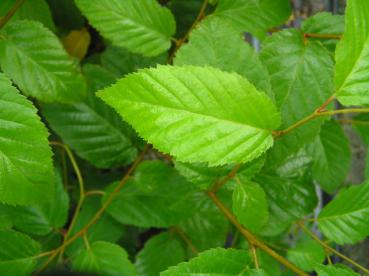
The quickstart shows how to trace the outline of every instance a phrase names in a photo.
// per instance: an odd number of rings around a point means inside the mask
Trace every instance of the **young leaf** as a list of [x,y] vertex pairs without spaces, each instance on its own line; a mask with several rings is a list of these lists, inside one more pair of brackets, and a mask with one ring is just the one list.
[[337,46],[336,53],[336,70],[335,78],[336,90],[335,92],[340,102],[344,105],[358,105],[369,104],[369,96],[368,92],[369,82],[369,77],[366,73],[369,69],[369,65],[367,61],[367,57],[369,54],[369,2],[365,0],[349,0],[347,3],[345,19],[346,23],[345,32],[343,38]]
[[84,66],[84,70],[89,86],[89,91],[86,99],[82,102],[73,105],[51,104],[42,105],[42,112],[49,123],[51,128],[61,137],[63,141],[76,151],[79,156],[87,160],[92,164],[99,168],[110,168],[114,166],[131,163],[137,155],[137,149],[132,145],[135,137],[132,129],[120,119],[113,109],[106,105],[99,99],[95,96],[94,92],[111,84],[115,79],[111,74],[98,65],[91,65],[89,64]]
[[24,96],[20,95],[18,91],[4,75],[0,74],[0,163],[0,202],[14,205],[18,204],[23,205],[42,202],[50,199],[53,192],[54,175],[52,161],[52,153],[48,143],[48,134],[46,129],[38,117],[36,108]]
[[217,7],[212,17],[219,17],[227,20],[240,30],[249,32],[253,34],[262,36],[268,29],[282,24],[287,20],[291,13],[291,6],[289,0],[219,0]]
[[[260,55],[261,60],[266,66],[269,72],[277,106],[281,112],[282,120],[281,129],[285,129],[302,119],[311,114],[326,101],[332,93],[333,89],[333,61],[330,53],[320,43],[311,41],[305,42],[303,35],[300,31],[291,29],[279,32],[274,34],[269,38],[264,41],[262,51]],[[286,157],[290,154],[295,153],[301,146],[310,141],[318,134],[322,120],[314,120],[288,134],[276,141],[276,145],[270,153],[269,164],[277,165]]]
[[324,124],[319,135],[312,144],[308,146],[308,150],[314,160],[314,164],[312,169],[313,177],[326,192],[333,193],[346,178],[351,166],[351,154],[349,142],[343,131],[341,126],[333,121],[329,121]]
[[37,22],[31,21],[23,20],[7,24],[0,34],[4,37],[0,41],[0,63],[4,72],[20,87],[21,91],[38,99],[45,102],[73,102],[82,99],[85,94],[85,82],[77,66],[68,55],[57,37],[50,31]]
[[233,193],[233,211],[236,216],[241,224],[242,224],[252,231],[256,233],[268,222],[269,215],[268,208],[268,204],[264,190],[260,186],[259,184],[250,181],[245,183],[238,183]]
[[305,271],[313,271],[317,264],[321,264],[325,259],[325,252],[321,245],[320,245],[315,241],[311,239],[304,239],[298,241],[296,245],[287,252],[287,258],[298,267]]
[[0,230],[0,275],[14,275],[25,276],[30,275],[34,268],[36,264],[35,260],[31,258],[39,254],[41,249],[39,244],[35,241],[26,235],[17,232],[12,230]]
[[136,274],[135,268],[128,258],[126,251],[118,245],[106,242],[101,241],[97,241],[88,246],[83,250],[79,251],[77,255],[72,260],[72,265],[73,269],[82,272],[88,272],[95,273],[99,275],[103,275],[110,276],[120,275],[135,276]]
[[181,276],[200,275],[227,275],[231,276],[242,275],[259,275],[257,274],[252,274],[250,267],[251,263],[251,259],[247,251],[243,250],[227,249],[220,248],[216,248],[200,253],[199,256],[192,259],[188,262],[182,263],[165,271],[160,274],[162,276],[176,276],[183,275]]
[[[191,216],[195,208],[195,204],[197,196],[197,190],[189,183],[173,168],[159,161],[147,161],[140,164],[136,171],[134,176],[114,199],[106,211],[120,223],[144,227],[167,227],[177,223],[182,220]],[[102,200],[105,200],[118,183],[114,183],[107,188],[107,193]]]
[[258,157],[273,145],[272,130],[278,127],[280,122],[279,114],[270,99],[264,94],[256,90],[254,86],[245,79],[238,75],[224,72],[214,68],[189,66],[180,67],[166,66],[159,66],[156,68],[144,69],[121,80],[113,86],[97,93],[100,97],[119,112],[125,120],[132,124],[139,134],[160,150],[176,157],[178,161],[191,162],[207,162],[212,166],[233,163],[243,163]]
[[148,56],[155,56],[169,49],[171,42],[171,37],[175,32],[175,21],[173,16],[167,8],[161,6],[157,1],[153,0],[76,0],[76,4],[94,27],[106,38],[112,41],[114,45],[126,48],[135,53],[139,53]]
[[137,270],[138,275],[143,276],[155,276],[159,275],[162,271],[166,270],[169,266],[173,266],[185,260],[186,254],[185,250],[182,244],[175,235],[175,233],[164,232],[155,236],[146,242],[144,248],[140,251],[136,257],[135,265]]
[[340,266],[336,265],[337,266],[331,265],[319,265],[316,267],[316,271],[318,274],[318,276],[357,276],[361,275],[353,271],[348,267],[341,265]]
[[179,49],[174,60],[174,65],[185,65],[212,66],[228,72],[235,72],[245,77],[260,90],[265,92],[272,98],[274,97],[272,93],[268,73],[266,69],[260,61],[254,49],[245,41],[241,32],[236,29],[228,22],[219,18],[211,20],[205,20],[190,34],[189,42]]
[[353,244],[363,239],[369,235],[369,228],[367,227],[369,223],[369,183],[367,182],[357,186],[353,186],[343,190],[327,205],[323,209],[318,218],[319,228],[328,239],[339,244]]

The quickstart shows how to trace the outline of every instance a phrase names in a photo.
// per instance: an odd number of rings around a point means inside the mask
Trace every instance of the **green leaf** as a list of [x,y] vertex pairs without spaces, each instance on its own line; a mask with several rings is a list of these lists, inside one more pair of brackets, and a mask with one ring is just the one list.
[[49,102],[55,101],[62,102],[72,102],[82,99],[85,93],[85,83],[78,67],[68,55],[57,37],[50,31],[37,22],[31,21],[23,20],[7,24],[1,33],[3,39],[0,40],[0,62],[2,69],[19,87],[21,91],[42,101]]
[[135,158],[137,154],[137,150],[133,145],[135,136],[133,131],[128,125],[123,122],[113,109],[106,105],[93,94],[97,90],[106,87],[114,81],[114,77],[101,67],[97,65],[85,65],[84,70],[89,86],[89,91],[88,95],[84,101],[73,105],[53,104],[48,104],[42,105],[42,112],[49,123],[51,128],[60,136],[65,143],[75,150],[80,157],[89,161],[90,163],[99,168],[110,168],[114,166],[130,164]]
[[114,276],[123,275],[132,276],[136,275],[135,266],[131,263],[125,250],[119,246],[115,244],[110,243],[101,241],[93,242],[89,247],[87,247],[83,250],[79,251],[77,255],[72,260],[72,265],[73,269],[82,272],[87,272],[96,273],[103,276]]
[[52,163],[52,153],[47,141],[48,137],[47,131],[37,114],[36,108],[12,86],[11,82],[2,74],[0,74],[0,169],[0,202],[13,205],[18,204],[23,205],[41,202],[49,199],[53,193],[54,174]]
[[323,248],[315,241],[311,239],[300,239],[293,248],[289,249],[287,253],[287,259],[289,260],[298,267],[305,271],[313,271],[317,264],[321,264],[325,259],[325,252]]
[[174,233],[164,232],[160,234],[153,237],[146,242],[144,248],[140,251],[136,257],[135,265],[139,276],[156,276],[166,269],[170,266],[176,265],[181,262],[185,261],[186,254],[185,250],[182,244],[175,235]]
[[349,142],[340,125],[332,120],[324,124],[319,135],[312,144],[308,146],[308,150],[313,158],[314,162],[312,169],[313,177],[326,192],[333,193],[345,180],[351,168],[351,154]]
[[291,8],[290,1],[286,0],[219,0],[217,7],[212,17],[219,17],[227,20],[240,30],[250,32],[254,35],[261,36],[270,28],[281,25],[288,19],[291,13]]
[[270,99],[258,90],[250,83],[239,75],[223,72],[215,68],[187,66],[182,67],[164,66],[159,66],[156,68],[144,69],[121,80],[117,84],[97,93],[101,98],[116,109],[138,132],[142,136],[162,152],[169,153],[176,157],[178,161],[189,162],[207,162],[212,166],[230,163],[243,163],[258,157],[274,144],[271,131],[279,126],[279,115]]
[[39,254],[41,249],[39,244],[35,241],[26,235],[10,230],[0,230],[0,275],[10,275],[25,276],[30,275],[34,268],[36,264],[35,259],[31,258]]
[[[56,29],[53,20],[48,4],[43,0],[26,0],[12,17],[10,21],[11,22],[16,20],[25,19],[33,20],[41,22],[44,26],[53,31]],[[0,4],[0,17],[4,16],[11,8],[16,2],[16,0],[2,0]]]
[[162,276],[176,276],[213,275],[230,275],[228,276],[235,275],[235,276],[258,275],[249,273],[251,260],[247,251],[243,250],[227,249],[220,248],[216,248],[200,253],[199,256],[192,259],[188,262],[182,263],[165,271],[160,274]]
[[165,64],[167,59],[167,54],[163,54],[155,57],[145,57],[141,55],[134,54],[122,48],[112,46],[108,46],[106,50],[101,54],[101,63],[103,67],[112,73],[119,78],[129,73],[131,73],[143,68],[156,66],[158,64]]
[[261,174],[255,178],[255,182],[259,183],[264,190],[267,196],[267,200],[269,207],[269,222],[260,233],[261,234],[267,236],[275,236],[280,234],[289,227],[289,223],[301,219],[312,212],[316,206],[318,202],[314,185],[312,183],[309,179],[301,178],[287,178],[274,175]]
[[167,8],[161,6],[154,0],[143,0],[139,1],[133,0],[76,0],[76,4],[94,27],[106,38],[112,41],[114,45],[126,48],[135,53],[139,53],[148,56],[155,56],[169,49],[171,45],[171,37],[175,32],[175,21],[173,16]]
[[348,267],[341,265],[340,266],[336,265],[320,265],[316,267],[316,271],[318,274],[318,276],[335,276],[339,275],[340,276],[357,276],[361,275],[353,271]]
[[369,183],[367,182],[357,186],[353,186],[343,190],[327,205],[322,210],[318,218],[319,228],[328,239],[339,244],[353,244],[363,239],[369,235],[369,230],[368,226],[369,222]]
[[[168,227],[190,216],[194,210],[194,206],[197,195],[196,191],[193,186],[189,183],[173,168],[159,161],[147,161],[140,164],[135,173],[134,177],[130,179],[125,187],[121,190],[108,207],[107,212],[118,221],[124,224],[133,225],[143,227]],[[109,196],[112,190],[116,187],[117,183],[114,183],[107,188],[107,192],[103,199],[104,201]]]
[[[344,31],[345,25],[345,21],[344,16],[340,15],[334,15],[330,13],[326,12],[321,12],[310,17],[303,21],[301,28],[302,32],[309,34],[336,35],[342,35]],[[334,51],[337,43],[339,39],[315,38],[310,37],[307,39],[315,41],[319,41],[328,49]]]
[[206,194],[201,197],[199,197],[197,201],[196,212],[193,213],[191,217],[181,221],[178,225],[185,234],[189,239],[198,251],[201,251],[216,247],[220,247],[225,245],[229,228],[229,224],[224,216],[209,198]]
[[224,20],[218,18],[213,20],[205,20],[190,34],[189,42],[179,49],[174,60],[174,65],[185,65],[212,66],[228,72],[235,72],[245,77],[260,90],[266,92],[272,98],[274,97],[271,90],[271,86],[268,73],[266,69],[260,61],[255,51],[244,39],[242,33],[237,30],[231,24]]
[[366,73],[369,69],[369,65],[367,57],[369,54],[369,2],[365,0],[351,0],[347,2],[345,19],[346,21],[345,31],[342,39],[337,46],[335,60],[336,58],[336,63],[335,82],[336,86],[335,93],[339,101],[344,105],[356,105],[369,104],[369,98],[368,89],[369,77]]
[[85,18],[84,18],[75,4],[74,0],[47,0],[49,6],[52,12],[53,18],[57,26],[63,29],[71,30],[80,29],[85,26]]
[[[88,241],[92,243],[96,241],[116,242],[122,237],[125,231],[124,227],[113,219],[108,214],[104,213],[95,224],[90,227],[86,234]],[[96,197],[88,197],[85,201],[82,208],[74,227],[70,234],[71,236],[83,228],[93,217],[101,207],[100,198]],[[84,242],[82,238],[77,238],[73,243],[68,246],[66,251],[69,256],[73,256],[77,252],[84,246]]]
[[13,225],[18,229],[29,234],[40,235],[45,235],[49,233],[54,229],[62,228],[66,222],[68,217],[69,203],[69,199],[68,195],[64,189],[61,178],[58,173],[56,179],[54,182],[55,189],[52,197],[48,201],[30,206],[3,206],[4,210],[10,217]]
[[236,187],[233,193],[233,212],[238,219],[238,221],[252,231],[256,233],[268,222],[269,215],[268,208],[268,204],[264,190],[260,186],[259,184],[252,182],[240,182]]
[[353,128],[357,133],[360,137],[363,143],[367,146],[369,146],[369,114],[360,114],[354,117],[353,118],[354,122],[352,125]]
[[[302,119],[311,114],[326,101],[332,93],[333,89],[333,61],[329,52],[319,42],[308,41],[305,43],[303,35],[299,30],[292,29],[279,32],[274,34],[264,41],[260,57],[262,61],[266,66],[269,72],[277,106],[281,112],[282,120],[281,129],[285,129]],[[271,152],[268,164],[277,165],[286,157],[290,154],[295,153],[303,145],[312,140],[318,133],[322,120],[317,119],[310,122],[277,140],[275,146]]]

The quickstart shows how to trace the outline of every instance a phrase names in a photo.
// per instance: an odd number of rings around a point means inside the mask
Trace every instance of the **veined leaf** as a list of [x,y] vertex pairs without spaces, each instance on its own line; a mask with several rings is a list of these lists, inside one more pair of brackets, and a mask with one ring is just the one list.
[[343,190],[327,205],[322,210],[318,218],[319,228],[328,239],[339,244],[353,244],[363,239],[369,235],[369,230],[368,226],[369,222],[369,183],[367,182],[357,186],[353,186]]
[[244,183],[239,182],[233,193],[233,211],[236,216],[241,224],[242,224],[252,231],[256,233],[268,222],[269,215],[268,208],[268,204],[264,190],[256,183],[248,181]]
[[[140,164],[136,171],[134,176],[124,188],[118,194],[107,209],[107,212],[114,218],[121,223],[143,227],[167,227],[175,224],[191,216],[194,210],[197,196],[197,190],[188,182],[173,168],[159,161],[147,161]],[[105,200],[108,196],[118,183],[114,183],[107,188],[107,193],[102,200]]]
[[136,257],[135,265],[139,276],[156,276],[169,267],[177,264],[184,261],[186,257],[186,253],[184,248],[180,240],[175,236],[176,234],[172,232],[171,233],[165,232],[155,236],[146,242],[144,248],[140,251]]
[[165,271],[160,274],[162,276],[174,276],[209,275],[232,275],[237,276],[256,275],[258,274],[251,274],[249,270],[250,270],[251,258],[246,250],[240,250],[230,249],[216,248],[200,253],[199,256],[192,259],[188,262],[182,263]]
[[31,258],[35,256],[40,253],[41,248],[39,244],[35,241],[26,235],[15,231],[9,230],[1,230],[0,233],[0,275],[14,275],[25,276],[30,275],[34,268],[36,264],[35,259]]
[[264,94],[260,92],[250,83],[239,75],[225,72],[209,67],[204,68],[191,66],[178,67],[168,66],[160,66],[156,68],[144,69],[121,80],[113,86],[98,92],[98,96],[116,109],[140,134],[162,152],[169,153],[176,157],[178,161],[189,162],[207,162],[212,166],[230,163],[243,163],[258,157],[273,145],[272,130],[279,126],[280,120],[278,112],[270,99]]
[[24,205],[42,202],[49,199],[53,192],[54,175],[52,161],[52,153],[47,141],[48,137],[47,131],[37,114],[36,108],[24,96],[20,95],[18,91],[4,75],[0,73],[0,191],[0,202],[13,205],[17,204]]
[[88,65],[84,65],[84,70],[88,83],[89,90],[86,99],[82,102],[75,104],[46,104],[42,105],[42,113],[50,124],[50,126],[62,139],[67,144],[76,151],[79,156],[87,160],[98,168],[110,168],[114,166],[131,163],[137,155],[137,150],[133,145],[135,138],[134,133],[130,126],[124,123],[111,107],[107,106],[99,99],[95,96],[94,92],[111,84],[116,79],[111,74],[98,65]]
[[136,274],[135,268],[128,258],[126,251],[121,247],[115,244],[110,243],[101,241],[98,241],[93,243],[85,249],[78,252],[78,253],[72,261],[72,265],[73,269],[79,271],[84,272],[88,272],[97,273],[98,275],[111,276],[121,275],[130,276],[135,276]]
[[254,49],[245,41],[241,32],[236,29],[228,22],[219,18],[211,20],[205,20],[190,34],[189,42],[179,49],[174,60],[174,65],[193,65],[204,66],[208,65],[229,72],[235,72],[245,77],[260,90],[266,92],[273,100],[274,96],[272,93],[270,81],[268,73],[266,69],[260,61]]
[[20,87],[21,91],[38,99],[45,102],[73,102],[82,99],[85,94],[86,90],[85,82],[77,66],[67,54],[57,37],[50,31],[37,22],[22,20],[7,24],[1,32],[3,39],[0,40],[0,63],[4,72]]
[[170,39],[175,32],[175,21],[173,16],[167,8],[161,7],[157,1],[153,0],[76,0],[76,4],[94,27],[106,38],[112,41],[114,45],[126,48],[134,53],[138,53],[149,56],[155,56],[169,49],[171,43]]
[[[326,101],[332,93],[333,89],[333,61],[330,53],[319,42],[309,41],[305,43],[303,35],[299,30],[286,30],[274,34],[269,38],[264,41],[260,57],[262,61],[266,66],[269,72],[277,106],[281,112],[282,120],[281,129],[285,129],[300,120],[311,114]],[[322,121],[318,119],[312,121],[277,140],[275,146],[271,152],[268,164],[276,166],[286,157],[290,154],[294,153],[306,143],[311,141],[318,133]]]
[[322,128],[320,134],[308,148],[309,152],[313,158],[314,164],[312,169],[313,177],[326,192],[333,193],[345,180],[351,166],[351,154],[349,142],[343,131],[342,127],[337,123],[331,121],[325,123]]
[[345,19],[346,21],[345,32],[341,41],[337,46],[336,53],[336,67],[335,78],[336,90],[335,92],[340,102],[344,105],[356,105],[369,104],[369,74],[368,76],[369,68],[368,58],[369,54],[369,2],[365,0],[349,0],[347,3]]
[[318,275],[319,276],[358,276],[361,275],[351,270],[349,267],[341,265],[318,265],[315,269]]
[[240,30],[250,32],[255,35],[263,36],[263,34],[270,28],[283,24],[289,17],[291,13],[291,6],[289,0],[219,0],[216,10],[212,16],[226,19]]

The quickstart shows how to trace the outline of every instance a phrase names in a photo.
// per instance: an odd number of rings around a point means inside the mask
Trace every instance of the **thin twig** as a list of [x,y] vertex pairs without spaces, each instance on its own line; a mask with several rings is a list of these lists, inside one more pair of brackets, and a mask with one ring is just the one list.
[[8,12],[5,16],[0,19],[0,29],[3,28],[12,17],[23,4],[26,1],[24,0],[17,0],[16,2]]
[[193,253],[197,255],[199,252],[199,251],[196,247],[192,242],[188,236],[178,227],[176,226],[174,226],[170,228],[181,237],[186,243],[189,247]]

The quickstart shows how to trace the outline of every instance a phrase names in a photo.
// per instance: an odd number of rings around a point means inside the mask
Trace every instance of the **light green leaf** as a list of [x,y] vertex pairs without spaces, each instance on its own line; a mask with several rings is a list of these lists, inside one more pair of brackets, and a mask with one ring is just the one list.
[[[216,247],[220,247],[225,245],[229,228],[229,224],[224,216],[209,198],[208,196],[204,194],[197,200],[196,212],[193,213],[193,215],[185,220],[181,221],[178,225],[180,228],[186,235],[198,251],[201,251]],[[221,191],[217,194],[221,193]]]
[[[96,241],[104,241],[113,243],[117,241],[124,235],[125,229],[121,224],[117,222],[107,214],[105,212],[101,217],[95,224],[91,226],[87,232],[87,237],[88,241],[92,243]],[[96,213],[101,207],[101,201],[99,197],[87,197],[83,206],[73,229],[71,232],[71,236],[83,228],[93,217]],[[73,243],[68,246],[66,251],[69,256],[73,256],[77,252],[84,246],[84,242],[82,238],[77,238]]]
[[121,80],[117,84],[97,93],[101,98],[116,109],[126,121],[133,125],[140,135],[151,143],[162,152],[169,153],[176,157],[178,161],[189,162],[207,162],[212,166],[234,163],[244,163],[258,157],[273,145],[272,130],[278,127],[280,122],[279,114],[270,99],[258,90],[250,83],[239,75],[223,72],[215,68],[187,66],[182,67],[164,66],[158,66],[158,68],[144,69]]
[[72,265],[73,269],[78,271],[96,273],[102,276],[120,276],[118,275],[132,276],[136,275],[135,266],[131,263],[125,250],[119,246],[115,244],[110,243],[101,241],[98,241],[91,244],[90,247],[87,247],[83,250],[79,251],[77,255],[72,260]]
[[140,251],[136,257],[135,265],[139,276],[157,276],[161,272],[165,270],[170,266],[176,265],[181,262],[185,261],[186,254],[185,250],[182,244],[178,239],[173,232],[164,232],[160,234],[153,237],[146,242],[144,248]]
[[258,183],[250,182],[240,182],[236,187],[233,193],[233,212],[238,219],[238,221],[252,231],[256,233],[268,222],[269,216],[268,208],[268,204],[264,190],[260,186]]
[[[25,19],[33,20],[41,22],[44,26],[53,31],[56,29],[53,20],[49,7],[45,0],[26,0],[12,17],[10,21],[11,22],[16,20]],[[2,0],[0,4],[0,17],[4,16],[11,8],[16,2],[16,0]]]
[[114,45],[126,48],[135,53],[139,53],[148,56],[155,56],[169,49],[171,45],[171,37],[175,32],[175,21],[173,16],[167,8],[161,6],[157,1],[153,0],[76,0],[76,4],[94,27],[106,38],[112,41]]
[[237,276],[256,275],[248,273],[250,269],[251,260],[247,251],[245,250],[226,249],[220,248],[216,248],[201,253],[196,257],[187,262],[182,263],[165,271],[160,274],[162,276],[176,276],[213,275],[233,275]]
[[332,120],[324,124],[319,135],[312,144],[308,146],[308,150],[314,161],[313,167],[312,169],[313,177],[326,192],[333,193],[345,180],[351,168],[351,154],[349,142],[340,125]]
[[18,85],[22,92],[45,102],[72,102],[82,99],[85,94],[85,82],[78,67],[68,55],[59,40],[54,34],[39,23],[32,21],[22,20],[7,24],[1,33],[3,39],[0,39],[0,63],[3,71]]
[[[190,217],[195,208],[195,204],[197,196],[197,190],[188,182],[173,168],[159,161],[147,161],[140,164],[135,173],[134,177],[130,179],[125,187],[118,194],[107,209],[108,213],[121,223],[143,227],[167,227],[177,223],[183,219]],[[104,200],[109,196],[111,191],[116,187],[117,183],[114,183],[107,188],[107,193],[102,200]]]
[[231,24],[224,20],[216,18],[212,20],[205,20],[190,34],[189,42],[179,49],[174,60],[174,65],[185,65],[212,66],[228,72],[235,72],[245,77],[260,90],[266,92],[272,98],[274,97],[271,90],[271,86],[268,73],[266,69],[260,61],[254,49],[245,41],[241,32],[234,28]]
[[319,228],[328,239],[339,244],[353,244],[363,239],[369,235],[369,230],[368,226],[369,222],[369,183],[367,182],[357,186],[353,186],[343,190],[327,205],[322,210],[318,218]]
[[[344,16],[340,15],[334,15],[330,13],[326,12],[321,12],[310,17],[303,21],[301,28],[302,32],[309,34],[336,35],[342,35],[345,27],[345,23]],[[340,39],[314,38],[310,37],[309,40],[320,41],[328,49],[334,51],[337,43]]]
[[55,187],[53,195],[48,201],[32,205],[33,206],[4,206],[4,210],[9,216],[14,226],[18,229],[29,234],[40,235],[45,235],[49,233],[54,229],[57,229],[63,227],[67,220],[69,207],[69,198],[63,186],[62,179],[58,173],[55,181],[54,179]]
[[167,54],[163,54],[155,57],[145,57],[141,55],[132,53],[125,49],[112,46],[108,46],[105,51],[101,55],[101,65],[110,72],[116,76],[114,77],[120,78],[129,73],[131,73],[143,68],[156,66],[158,64],[165,64],[167,59]]
[[369,104],[369,95],[368,91],[369,87],[369,75],[366,73],[369,69],[369,64],[368,60],[369,52],[369,2],[365,0],[349,0],[347,3],[345,19],[346,21],[345,31],[342,39],[337,46],[336,53],[336,65],[335,80],[336,88],[335,92],[340,102],[344,105],[356,105]]
[[348,267],[341,265],[340,266],[336,265],[320,265],[316,267],[316,271],[318,275],[319,276],[358,276],[361,275],[353,271]]
[[31,258],[39,254],[41,249],[39,244],[35,241],[26,235],[10,230],[0,230],[0,274],[5,276],[6,275],[10,275],[25,276],[30,275],[36,264],[35,259]]
[[24,96],[20,95],[18,91],[4,75],[0,73],[0,177],[0,202],[13,205],[18,204],[23,205],[45,201],[50,198],[53,193],[54,174],[52,163],[52,153],[47,141],[48,137],[47,131],[37,114],[36,108]]
[[317,264],[321,264],[325,259],[325,252],[321,245],[320,245],[315,241],[311,239],[308,239],[300,239],[295,245],[295,246],[287,251],[287,259],[289,260],[298,267],[305,271],[313,271]]
[[[330,53],[319,42],[309,41],[305,42],[303,35],[299,30],[294,29],[292,30],[287,30],[276,33],[264,41],[260,57],[267,68],[269,72],[277,106],[281,112],[282,120],[281,129],[285,129],[302,119],[311,114],[326,101],[332,93],[333,89],[333,61]],[[268,164],[275,165],[279,165],[281,161],[290,154],[297,152],[299,148],[314,138],[318,133],[322,121],[318,119],[310,122],[277,140],[275,146],[271,152]]]
[[286,0],[219,0],[218,4],[213,16],[223,18],[230,22],[241,31],[246,31],[258,36],[262,36],[270,28],[281,25],[288,19],[291,13],[291,8],[290,1]]
[[42,112],[49,123],[51,128],[60,136],[65,143],[75,150],[77,154],[99,168],[110,168],[114,166],[130,164],[135,158],[137,154],[137,150],[133,145],[135,136],[133,131],[128,125],[123,122],[113,109],[106,105],[99,99],[95,96],[94,92],[111,84],[116,79],[100,66],[96,65],[85,65],[84,70],[89,86],[89,91],[86,99],[82,102],[73,105],[53,104],[48,104],[42,105]]
[[369,146],[369,114],[360,114],[352,118],[356,122],[352,124],[353,129],[355,130],[360,137],[363,143],[367,146]]

